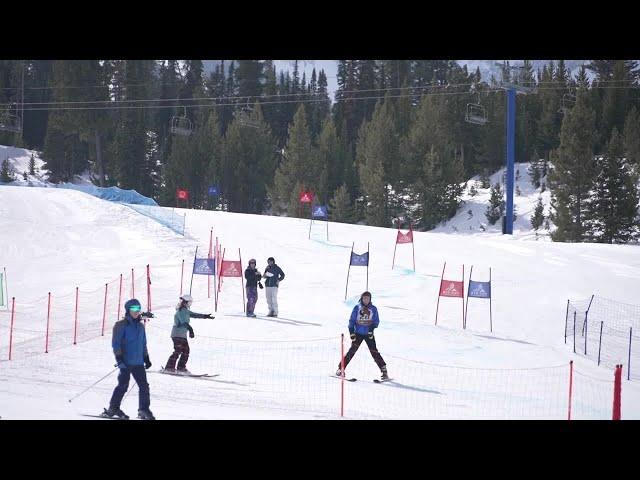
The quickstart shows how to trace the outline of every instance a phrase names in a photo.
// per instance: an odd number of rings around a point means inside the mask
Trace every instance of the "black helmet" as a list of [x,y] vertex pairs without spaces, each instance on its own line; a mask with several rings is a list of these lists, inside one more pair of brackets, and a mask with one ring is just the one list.
[[267,261],[270,262],[268,261],[273,261],[275,264],[275,261],[274,257],[269,257]]

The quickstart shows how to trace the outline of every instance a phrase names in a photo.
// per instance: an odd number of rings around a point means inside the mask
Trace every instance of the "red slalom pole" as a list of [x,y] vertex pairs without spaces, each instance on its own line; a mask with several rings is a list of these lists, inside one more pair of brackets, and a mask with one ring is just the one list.
[[101,335],[104,336],[104,332],[106,317],[107,294],[108,290],[108,283],[105,283],[105,293],[104,297],[103,316],[102,327],[101,331]]
[[120,310],[121,303],[122,289],[123,277],[121,273],[120,276],[119,293],[118,302],[118,306],[116,314],[116,321],[118,321],[118,318]]
[[[212,234],[213,230],[211,227],[210,234],[210,241],[208,255],[208,259],[211,259],[212,251]],[[208,285],[208,298],[210,298],[210,277],[211,276],[207,275]]]
[[344,351],[344,332],[341,335],[341,369],[342,373],[341,386],[341,409],[340,413],[341,417],[344,417],[344,382],[345,378]]
[[46,337],[45,344],[45,353],[48,353],[48,346],[49,332],[50,314],[51,294],[49,291],[48,295],[48,299],[47,318]]
[[465,323],[465,315],[464,296],[464,263],[462,266],[462,277],[463,275],[462,282],[462,315],[463,325],[463,329],[466,328]]
[[77,317],[78,309],[78,308],[79,287],[76,287],[76,296],[75,309],[74,330],[74,340],[73,344],[76,345],[77,343],[77,323],[78,315]]
[[442,285],[443,276],[445,271],[446,265],[446,261],[444,262],[443,271],[441,276],[441,280],[438,292],[437,306],[436,313],[435,321],[435,325],[437,325],[437,321],[439,306],[440,293]]
[[12,297],[12,308],[11,319],[10,332],[9,353],[9,360],[13,359],[12,358],[12,335],[14,322],[15,306],[15,297]]
[[570,369],[569,388],[569,392],[568,413],[568,420],[571,420],[572,395],[573,377],[573,361],[570,361]]
[[613,411],[612,420],[621,420],[621,387],[622,369],[622,365],[616,365],[614,376],[614,390],[613,407]]
[[183,290],[183,282],[184,264],[184,258],[182,261],[181,277],[180,288],[180,297],[182,296]]
[[146,267],[147,269],[147,311],[151,312],[151,292],[150,287],[151,283],[150,276],[150,266],[148,263]]
[[[241,285],[243,301],[243,312],[246,312],[245,294],[244,280],[244,276],[242,276],[241,279]],[[240,247],[239,250],[239,257],[240,261],[241,273],[243,272],[241,256]]]

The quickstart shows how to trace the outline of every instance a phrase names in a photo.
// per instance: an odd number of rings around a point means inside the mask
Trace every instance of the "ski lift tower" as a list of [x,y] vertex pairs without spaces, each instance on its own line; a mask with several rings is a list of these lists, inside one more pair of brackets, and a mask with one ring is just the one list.
[[[507,102],[506,117],[506,208],[505,228],[503,233],[513,235],[514,187],[515,142],[516,98],[516,94],[527,94],[535,92],[535,86],[531,80],[522,78],[523,66],[510,66],[507,61],[503,63],[496,63],[496,65],[502,68],[503,78],[499,88],[506,90]],[[508,77],[504,78],[506,73],[508,73]]]

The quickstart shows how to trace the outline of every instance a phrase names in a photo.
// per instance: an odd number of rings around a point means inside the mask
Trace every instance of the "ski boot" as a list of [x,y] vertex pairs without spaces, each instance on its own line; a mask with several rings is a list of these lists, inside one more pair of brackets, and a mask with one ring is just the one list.
[[138,419],[145,420],[154,420],[156,419],[152,413],[149,409],[139,409],[138,412]]
[[104,409],[103,414],[102,412],[101,416],[111,418],[116,417],[121,419],[128,420],[129,418],[120,408],[110,407],[108,408],[110,409]]
[[390,379],[389,378],[387,371],[386,366],[381,368],[381,381],[385,381]]
[[185,369],[178,369],[177,368],[176,373],[183,375],[191,375],[191,373],[188,369],[184,368]]

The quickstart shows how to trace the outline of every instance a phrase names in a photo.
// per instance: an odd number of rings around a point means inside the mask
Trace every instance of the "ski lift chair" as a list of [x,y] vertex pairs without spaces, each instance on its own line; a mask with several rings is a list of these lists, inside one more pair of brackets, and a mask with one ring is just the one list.
[[193,126],[191,121],[186,115],[186,109],[185,107],[183,116],[176,116],[172,117],[171,124],[171,133],[183,136],[190,136],[193,131]]
[[564,94],[561,100],[561,105],[557,113],[566,114],[572,109],[576,102],[576,96],[571,94]]
[[251,118],[251,114],[253,113],[253,109],[247,105],[247,106],[242,107],[240,111],[234,111],[234,115],[238,120],[241,125],[253,128],[258,128],[260,124]]
[[487,113],[485,108],[481,104],[467,103],[467,108],[465,116],[465,121],[469,123],[480,125],[485,125],[488,121]]
[[0,131],[5,131],[18,133],[22,133],[22,123],[20,117],[15,115],[7,114],[0,118]]

